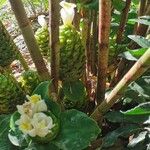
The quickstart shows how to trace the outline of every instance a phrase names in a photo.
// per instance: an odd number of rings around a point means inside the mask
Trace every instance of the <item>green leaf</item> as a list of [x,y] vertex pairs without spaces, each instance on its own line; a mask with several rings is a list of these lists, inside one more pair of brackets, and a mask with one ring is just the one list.
[[129,35],[128,37],[138,44],[140,46],[144,48],[149,48],[150,46],[150,40],[149,40],[144,37],[136,35]]
[[138,22],[138,23],[150,26],[150,21],[149,21],[142,19],[130,19],[129,22],[133,24],[133,23]]
[[143,123],[146,124],[150,124],[150,119],[149,115],[126,115],[120,112],[116,112],[117,111],[113,112],[108,112],[105,116],[105,118],[111,122],[116,123],[139,123],[137,124],[141,123],[139,124]]
[[85,99],[86,94],[86,90],[84,84],[80,81],[77,81],[73,82],[65,82],[63,85],[63,91],[65,96],[72,101],[76,102],[77,101],[81,101]]
[[23,150],[60,150],[57,146],[51,143],[45,144],[31,143],[28,147]]
[[125,51],[127,52],[124,52],[120,54],[119,55],[119,56],[131,61],[137,61],[137,57],[136,59],[129,51]]
[[45,81],[41,83],[40,83],[33,92],[33,94],[37,94],[42,95],[40,96],[44,99],[48,99],[49,97],[49,90],[48,92],[49,88],[49,87],[51,83],[51,81]]
[[150,135],[149,131],[144,131],[139,133],[138,133],[134,135],[134,136],[130,141],[129,139],[129,143],[127,147],[130,149],[135,150],[149,150],[147,148],[150,141]]
[[125,2],[122,0],[120,0],[118,3],[118,0],[113,0],[112,3],[112,4],[116,10],[121,11],[123,10],[125,6]]
[[86,3],[84,7],[88,9],[94,10],[98,10],[99,8],[99,0],[91,0],[93,1],[87,4]]
[[132,55],[134,57],[138,59],[139,58],[149,49],[146,48],[142,48],[134,50],[129,50],[129,51]]
[[13,148],[13,146],[10,142],[8,138],[8,133],[10,128],[9,127],[10,115],[0,115],[0,150],[12,150]]
[[37,86],[37,87],[33,92],[33,94],[36,94],[41,95],[42,99],[44,99],[47,105],[49,110],[57,117],[61,116],[60,115],[61,109],[60,111],[60,106],[55,102],[53,100],[49,95],[49,86],[51,85],[51,81],[45,81],[41,83]]
[[94,141],[97,137],[98,135],[101,131],[95,121],[87,116],[87,115],[79,111],[75,110],[69,110],[64,112],[63,112],[61,116],[61,127],[59,135],[56,138],[53,142],[61,149],[64,150],[81,150],[89,146],[90,142]]
[[132,134],[137,132],[138,131],[142,129],[137,125],[126,125],[128,126],[120,127],[117,129],[109,133],[105,136],[103,140],[102,147],[105,147],[106,148],[114,145],[119,137],[128,135],[128,136]]
[[147,115],[145,114],[150,115],[150,102],[145,102],[147,103],[143,103],[139,105],[132,109],[125,112],[122,112],[123,114],[128,115]]

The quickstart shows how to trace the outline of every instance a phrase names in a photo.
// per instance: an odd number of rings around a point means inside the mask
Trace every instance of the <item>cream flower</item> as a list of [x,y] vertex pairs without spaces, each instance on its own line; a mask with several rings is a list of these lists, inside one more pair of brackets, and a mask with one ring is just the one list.
[[61,1],[63,2],[60,2],[60,5],[63,7],[60,12],[61,13],[61,17],[63,21],[64,25],[71,25],[75,14],[74,9],[76,6],[75,4],[66,2],[65,1]]
[[17,105],[18,112],[22,115],[26,115],[25,114],[29,116],[29,117],[33,117],[32,116],[34,112],[33,111],[33,106],[30,102],[26,102],[22,105]]
[[42,15],[38,16],[38,23],[43,27],[47,27],[47,23],[45,17],[45,15]]
[[53,121],[51,117],[49,116],[47,116],[43,113],[36,113],[36,115],[35,113],[31,122],[36,132],[36,135],[40,137],[45,137],[48,133],[52,132],[50,130],[56,125],[52,123],[54,122]]
[[18,125],[20,130],[25,134],[27,134],[31,136],[31,137],[35,137],[36,136],[36,132],[34,131],[36,131],[33,127],[31,123],[31,117],[30,119],[28,115],[21,115],[20,119],[15,122],[16,124],[17,125]]
[[42,101],[38,101],[38,102],[34,104],[33,111],[35,113],[40,112],[47,111],[47,106],[44,100],[40,100]]
[[31,117],[35,114],[34,113],[45,111],[47,111],[47,106],[44,100],[42,100],[40,95],[35,94],[31,96],[28,96],[27,94],[27,98],[29,101],[24,103],[23,105],[17,105],[18,112],[22,115],[26,114],[27,115],[30,117]]

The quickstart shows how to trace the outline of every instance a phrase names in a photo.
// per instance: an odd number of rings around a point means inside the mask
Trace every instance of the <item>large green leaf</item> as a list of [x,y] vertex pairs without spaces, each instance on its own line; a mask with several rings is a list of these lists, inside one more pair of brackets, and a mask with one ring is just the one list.
[[63,85],[63,90],[64,94],[67,98],[68,99],[75,102],[80,101],[81,101],[85,100],[86,94],[86,90],[84,84],[79,80],[80,81],[70,82],[65,82]]
[[94,141],[97,137],[101,130],[99,128],[95,121],[87,116],[87,115],[79,111],[75,110],[70,110],[63,112],[61,116],[61,127],[59,135],[58,135],[54,141],[54,142],[60,149],[65,150],[81,150],[89,146],[90,142]]
[[138,123],[142,124],[140,123],[144,124],[142,123],[146,124],[150,124],[150,119],[149,115],[126,115],[120,112],[116,112],[117,111],[113,112],[108,112],[105,116],[105,118],[111,122],[116,123],[136,123],[140,124]]
[[38,87],[37,85],[37,87],[33,92],[33,94],[36,94],[41,95],[42,99],[44,99],[47,105],[49,110],[57,117],[59,117],[61,110],[60,111],[60,106],[55,102],[54,102],[49,93],[49,86],[51,85],[51,81],[45,81],[41,83],[40,83]]
[[31,143],[28,147],[23,150],[60,150],[57,146],[51,143],[45,144]]
[[143,103],[132,109],[125,112],[122,112],[123,114],[128,115],[147,115],[145,114],[150,115],[150,102],[145,102],[147,103]]
[[136,35],[129,35],[128,37],[138,44],[140,46],[143,48],[149,48],[150,46],[150,40],[149,40],[144,37]]
[[0,150],[12,150],[13,148],[13,146],[10,142],[8,138],[8,133],[10,128],[9,127],[10,115],[0,115]]
[[106,148],[114,145],[118,138],[122,136],[127,136],[128,134],[128,136],[132,134],[137,132],[138,131],[142,129],[137,125],[126,125],[128,126],[121,127],[107,134],[104,138],[102,145],[102,147],[105,147]]

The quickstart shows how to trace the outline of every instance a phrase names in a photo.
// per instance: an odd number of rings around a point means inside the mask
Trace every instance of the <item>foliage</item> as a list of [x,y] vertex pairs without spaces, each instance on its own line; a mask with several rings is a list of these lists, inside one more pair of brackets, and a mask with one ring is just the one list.
[[[57,122],[60,122],[60,129],[58,134],[54,140],[48,141],[48,143],[44,145],[36,142],[37,140],[36,138],[32,138],[22,133],[18,127],[15,122],[20,118],[20,114],[17,112],[14,113],[10,119],[10,116],[4,116],[4,121],[6,118],[6,124],[5,121],[3,125],[1,122],[1,130],[0,135],[3,135],[4,130],[3,129],[7,127],[6,131],[5,136],[7,136],[9,130],[11,127],[11,131],[9,133],[9,139],[13,145],[18,146],[22,149],[22,148],[28,150],[33,149],[37,149],[38,146],[40,150],[44,149],[43,150],[47,149],[47,147],[53,149],[61,149],[59,148],[66,150],[81,150],[85,148],[89,145],[91,141],[95,140],[100,132],[100,130],[98,126],[95,121],[91,119],[85,114],[79,111],[75,110],[69,110],[64,112],[60,112],[60,108],[59,107],[52,99],[48,97],[47,92],[51,82],[47,81],[42,83],[37,87],[33,93],[36,94],[41,94],[41,98],[46,102],[48,109],[49,110],[56,116],[58,120]],[[12,146],[8,140],[0,146],[3,146],[8,145]],[[10,127],[9,129],[8,123],[10,120]],[[45,140],[42,140],[42,144],[46,139],[47,142],[46,138]]]
[[[150,128],[148,127],[150,124],[150,117],[149,119],[150,111],[150,106],[149,108],[150,102],[149,102],[138,105],[137,107],[136,107],[125,112],[110,112],[105,115],[105,118],[109,121],[115,123],[120,123],[120,127],[113,131],[109,133],[104,137],[104,141],[103,142],[102,147],[109,147],[115,144],[115,143],[119,137],[127,137],[133,134],[133,133],[135,134],[129,143],[127,147],[133,149],[135,149],[139,146],[137,145],[143,146],[141,150],[148,149],[148,144],[150,140],[150,135],[149,130]],[[142,140],[142,144],[141,142]],[[147,144],[147,148],[146,146]]]

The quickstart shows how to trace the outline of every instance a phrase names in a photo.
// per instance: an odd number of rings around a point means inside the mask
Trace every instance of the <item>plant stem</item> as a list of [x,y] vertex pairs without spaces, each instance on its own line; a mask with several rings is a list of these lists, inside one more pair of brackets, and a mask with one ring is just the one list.
[[122,79],[115,87],[107,97],[95,110],[92,114],[91,117],[97,121],[111,108],[118,100],[119,99],[122,97],[125,90],[129,84],[133,81],[134,81],[141,76],[144,72],[150,68],[150,47],[145,53],[134,65],[127,73]]
[[34,32],[33,31],[30,23],[27,17],[23,4],[21,0],[9,0],[9,1],[11,5],[12,10],[13,10],[17,20],[23,36],[29,51],[37,69],[37,71],[41,80],[49,80],[50,76],[47,69],[41,54],[39,49],[38,45],[34,36]]
[[59,70],[59,48],[60,50],[59,43],[59,21],[60,17],[59,12],[59,0],[49,0],[49,8],[50,6],[49,10],[50,22],[49,20],[50,26],[50,39],[51,55],[51,73],[52,85],[52,89],[50,91],[54,92],[57,96],[58,90],[58,86]]
[[108,62],[108,58],[109,48],[108,50],[109,44],[109,38],[110,30],[111,12],[111,0],[99,0],[99,43],[98,60],[98,75],[97,92],[97,103],[100,104],[101,102],[105,97],[106,80],[107,72]]
[[127,21],[129,11],[131,3],[131,0],[126,0],[126,4],[124,9],[123,10],[121,15],[121,19],[119,27],[117,34],[116,43],[119,44],[122,42],[124,30],[125,30],[125,26]]
[[91,51],[92,55],[91,58],[92,56],[91,61],[91,72],[94,74],[92,75],[96,75],[97,71],[97,51],[98,37],[98,32],[97,17],[97,11],[93,11],[93,22],[92,33],[93,31],[92,42]]

